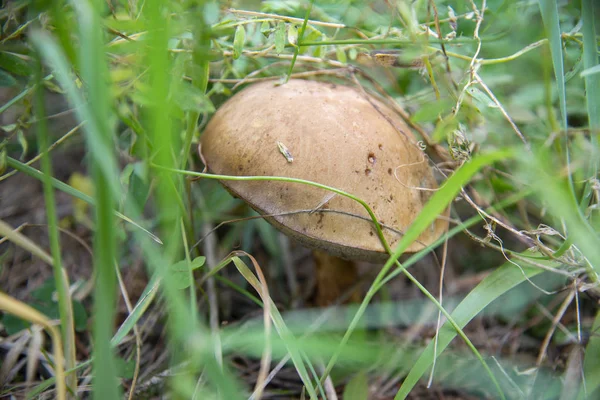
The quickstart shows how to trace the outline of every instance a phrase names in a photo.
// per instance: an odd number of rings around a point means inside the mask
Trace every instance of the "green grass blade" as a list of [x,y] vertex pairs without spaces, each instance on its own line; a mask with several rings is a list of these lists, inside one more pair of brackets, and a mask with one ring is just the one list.
[[[598,59],[598,48],[596,40],[597,35],[595,18],[599,5],[595,0],[582,0],[582,5],[583,61],[585,71],[599,66]],[[594,321],[589,341],[586,347],[583,369],[587,395],[591,395],[600,385],[600,337],[596,334],[600,329],[600,312],[598,312]],[[584,78],[587,96],[586,97],[589,126],[591,131],[590,140],[592,144],[592,148],[598,151],[598,137],[600,133],[600,74],[588,74]],[[588,176],[592,178],[597,176],[598,172],[599,162],[596,157],[591,157]],[[588,202],[591,191],[591,182],[587,183],[582,201]],[[582,391],[579,398],[583,399],[586,394]]]
[[567,126],[566,88],[562,42],[557,2],[554,0],[538,0],[543,20],[550,46],[557,88],[558,92],[561,117],[561,125],[564,130]]
[[[582,0],[582,9],[581,16],[583,23],[582,29],[583,37],[583,68],[588,71],[594,68],[599,68],[598,55],[597,36],[595,16],[599,7],[598,3],[593,0]],[[584,77],[586,92],[586,102],[589,127],[591,131],[590,138],[593,150],[598,151],[598,137],[600,134],[600,74],[596,73],[594,74],[586,74]],[[599,161],[597,157],[591,157],[590,161],[589,170],[586,177],[593,178],[597,176],[599,165]],[[585,207],[589,203],[591,192],[591,182],[587,182],[581,204]]]
[[[98,119],[92,106],[84,97],[76,85],[64,53],[53,39],[45,33],[39,32],[31,32],[31,40],[39,50],[43,58],[46,62],[53,70],[56,78],[63,89],[71,105],[75,110],[80,122],[86,122],[86,126],[84,130],[89,148],[94,149],[89,153],[95,163],[99,165],[104,175],[107,176],[118,177],[118,170],[112,154],[113,149],[101,138],[102,126],[98,125]],[[118,181],[114,179],[109,182],[111,186],[106,187],[116,195],[119,191]],[[107,119],[103,123],[108,123]],[[104,80],[101,84],[105,85]],[[90,46],[88,43],[85,47]]]
[[600,332],[600,312],[598,312],[595,317],[593,325],[592,325],[588,344],[586,347],[583,368],[585,383],[585,392],[583,392],[583,388],[578,398],[581,399],[590,398],[589,396],[600,387],[600,337],[597,332]]
[[156,296],[161,280],[158,275],[154,275],[150,281],[149,281],[132,311],[121,325],[111,340],[111,346],[118,346],[139,320],[144,314]]
[[298,44],[294,46],[294,52],[286,78],[286,82],[288,81],[293,71],[294,66],[300,50],[300,43],[303,39],[306,29],[307,23],[315,0],[311,0],[307,8],[303,22],[300,30],[298,36]]
[[570,194],[570,187],[564,178],[551,172],[555,170],[551,160],[541,154],[536,157],[529,155],[522,155],[522,170],[536,190],[541,200],[545,203],[552,214],[557,218],[561,218],[565,222],[569,235],[579,250],[586,258],[588,262],[588,272],[592,281],[598,281],[598,274],[600,274],[600,239],[594,229],[583,216],[576,201]]
[[113,132],[111,128],[110,96],[107,85],[108,71],[104,50],[104,31],[100,18],[104,11],[105,2],[97,0],[89,3],[82,1],[74,2],[79,24],[80,54],[80,63],[81,75],[86,87],[88,101],[85,109],[89,109],[88,121],[85,127],[88,151],[91,156],[91,168],[94,181],[96,203],[94,246],[94,267],[96,279],[94,298],[94,324],[93,399],[116,399],[122,396],[120,386],[116,385],[116,363],[110,341],[112,337],[116,310],[117,279],[114,268],[117,257],[117,240],[113,210],[120,191],[113,140]]
[[[96,206],[96,202],[95,199],[65,183],[53,177],[50,180],[53,187],[76,198],[84,201],[92,206]],[[7,157],[7,164],[11,167],[17,170],[37,179],[42,180],[44,176],[42,172],[11,157]],[[163,244],[159,238],[129,217],[115,210],[114,212],[115,216],[132,225],[146,234],[159,244]]]
[[[72,302],[69,290],[69,280],[66,271],[63,267],[61,252],[57,213],[53,187],[51,182],[52,170],[50,156],[48,152],[49,133],[47,124],[44,100],[44,89],[42,83],[42,67],[41,62],[37,56],[34,71],[36,80],[35,103],[35,109],[37,121],[37,135],[39,150],[42,155],[41,160],[41,168],[43,172],[43,186],[48,227],[48,232],[51,254],[53,260],[52,264],[58,299],[61,332],[63,341],[65,361],[65,369],[74,368],[76,363],[75,332]],[[70,391],[77,392],[77,377],[73,374],[67,376],[67,386]]]
[[[452,313],[452,317],[456,322],[462,328],[493,301],[526,279],[539,274],[542,270],[522,265],[525,275],[514,265],[507,262],[482,281],[476,288],[471,291]],[[440,355],[457,334],[455,329],[447,322],[440,330],[437,343],[438,353],[434,355],[434,345],[433,340],[426,348],[408,374],[394,400],[405,399],[410,392],[429,368],[434,358]],[[553,265],[548,263],[549,267]]]

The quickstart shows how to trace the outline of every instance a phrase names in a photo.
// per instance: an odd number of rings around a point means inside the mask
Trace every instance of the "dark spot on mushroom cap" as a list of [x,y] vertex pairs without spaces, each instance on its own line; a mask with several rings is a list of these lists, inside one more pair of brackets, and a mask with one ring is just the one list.
[[391,175],[392,175],[392,169],[390,168],[388,168],[388,174]]
[[370,168],[366,168],[365,170],[365,174],[366,176],[370,176],[372,171]]
[[370,236],[374,236],[374,233],[371,231],[369,232]]
[[374,165],[376,161],[376,158],[374,153],[373,152],[369,152],[367,159],[370,164]]
[[323,220],[324,216],[324,213],[320,212],[319,214],[318,212],[318,218],[317,223],[318,225],[322,225]]

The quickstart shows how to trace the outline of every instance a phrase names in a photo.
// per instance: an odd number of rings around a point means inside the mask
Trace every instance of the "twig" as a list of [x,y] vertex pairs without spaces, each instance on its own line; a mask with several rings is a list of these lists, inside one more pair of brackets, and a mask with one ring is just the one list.
[[524,136],[508,114],[502,105],[489,88],[483,81],[477,72],[474,72],[473,77],[475,82],[481,86],[501,112],[521,140],[525,145],[527,151],[531,152],[531,148],[530,145]]
[[[434,339],[433,360],[430,374],[427,385],[427,388],[431,388],[433,380],[435,369],[437,357],[437,352],[439,337],[439,333],[441,328],[442,322],[442,315],[441,310],[438,310],[438,314],[436,328],[436,333]],[[443,285],[444,279],[447,260],[448,238],[445,239],[442,252],[442,258],[440,274],[439,281],[439,301],[440,305],[443,305]]]
[[566,298],[565,298],[556,314],[552,320],[552,324],[550,328],[545,336],[541,346],[540,351],[536,360],[536,365],[539,369],[545,357],[547,349],[550,343],[550,341],[557,327],[564,315],[568,307],[574,299],[575,294],[575,290],[571,290]]
[[[304,19],[278,15],[276,14],[257,12],[245,10],[240,10],[231,8],[226,11],[236,14],[266,18],[279,19],[288,22],[292,22],[302,24],[304,21]],[[346,25],[339,23],[332,23],[312,20],[308,20],[308,23],[312,25],[328,27],[335,28],[345,28]]]

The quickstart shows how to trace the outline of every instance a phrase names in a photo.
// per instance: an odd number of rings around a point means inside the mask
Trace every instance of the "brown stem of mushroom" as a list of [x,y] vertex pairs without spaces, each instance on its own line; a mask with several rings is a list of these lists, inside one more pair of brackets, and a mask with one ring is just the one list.
[[[354,286],[358,279],[358,272],[355,262],[339,258],[320,250],[314,250],[313,255],[316,267],[317,282],[316,305],[321,307],[332,305],[337,299],[343,295]],[[349,302],[356,302],[360,300],[360,292],[355,289],[349,296]]]

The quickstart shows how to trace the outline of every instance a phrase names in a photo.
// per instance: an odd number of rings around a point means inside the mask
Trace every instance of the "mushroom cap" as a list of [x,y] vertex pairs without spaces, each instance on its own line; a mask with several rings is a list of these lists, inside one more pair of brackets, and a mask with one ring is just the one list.
[[[209,122],[202,136],[200,150],[210,171],[217,174],[244,176],[278,176],[305,179],[343,190],[363,200],[371,207],[380,223],[388,244],[394,248],[433,192],[419,188],[436,189],[437,185],[427,159],[419,148],[413,135],[404,121],[382,102],[354,88],[315,81],[291,80],[283,85],[267,82],[252,85],[232,97],[221,106]],[[267,181],[221,181],[228,190],[245,201],[277,228],[309,247],[320,248],[340,257],[373,261],[386,258],[386,253],[368,213],[358,202],[327,190],[299,183]],[[447,222],[438,218],[406,251],[415,252],[432,243],[447,229]]]

